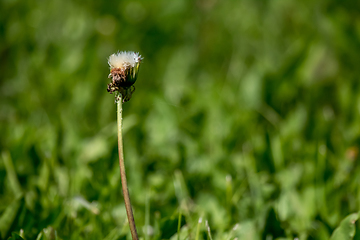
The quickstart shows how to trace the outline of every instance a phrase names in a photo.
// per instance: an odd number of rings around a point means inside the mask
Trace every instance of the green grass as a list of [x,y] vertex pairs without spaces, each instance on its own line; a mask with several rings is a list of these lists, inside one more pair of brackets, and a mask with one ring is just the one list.
[[131,239],[121,190],[118,163],[114,96],[107,93],[108,75],[107,56],[119,50],[137,51],[144,57],[131,101],[124,104],[124,152],[129,188],[139,235],[143,239],[210,239],[206,222],[210,228],[212,239],[328,239],[341,222],[349,236],[355,231],[353,239],[360,239],[360,223],[345,217],[360,210],[360,166],[359,162],[360,132],[360,23],[359,18],[360,4],[356,1],[211,1],[27,1],[3,0],[0,4],[0,239],[58,239]]

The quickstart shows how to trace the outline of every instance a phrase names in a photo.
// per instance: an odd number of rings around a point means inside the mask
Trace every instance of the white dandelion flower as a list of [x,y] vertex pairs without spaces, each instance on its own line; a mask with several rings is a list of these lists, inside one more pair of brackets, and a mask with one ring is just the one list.
[[116,92],[122,95],[124,102],[130,100],[131,96],[135,89],[133,85],[136,81],[141,61],[143,59],[139,53],[123,51],[116,53],[112,54],[108,59],[108,63],[110,67],[110,71],[109,78],[112,78],[112,82],[108,84],[107,91],[111,93]]
[[142,58],[140,54],[138,53],[133,52],[129,51],[120,51],[122,52],[115,53],[110,56],[108,60],[108,63],[111,69],[116,68],[121,68],[134,67],[139,63],[141,62]]

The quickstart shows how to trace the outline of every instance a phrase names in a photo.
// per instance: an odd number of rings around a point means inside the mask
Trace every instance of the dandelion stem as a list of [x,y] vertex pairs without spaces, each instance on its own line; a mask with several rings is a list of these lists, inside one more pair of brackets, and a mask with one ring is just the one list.
[[120,171],[122,188],[127,215],[131,233],[132,237],[133,240],[138,240],[138,236],[137,234],[135,222],[133,214],[132,209],[129,193],[127,184],[125,167],[124,160],[123,152],[122,131],[122,104],[123,98],[120,92],[117,96],[117,111],[118,143],[119,159]]

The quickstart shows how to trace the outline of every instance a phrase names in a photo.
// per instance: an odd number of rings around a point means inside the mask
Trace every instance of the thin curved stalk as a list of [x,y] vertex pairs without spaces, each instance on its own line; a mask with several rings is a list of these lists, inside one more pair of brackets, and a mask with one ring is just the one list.
[[122,130],[122,95],[118,93],[117,102],[117,117],[118,139],[118,143],[119,161],[121,180],[122,188],[127,215],[131,233],[132,237],[133,240],[138,240],[138,236],[137,234],[135,222],[133,214],[132,209],[129,193],[127,185],[126,174],[124,160],[123,151]]

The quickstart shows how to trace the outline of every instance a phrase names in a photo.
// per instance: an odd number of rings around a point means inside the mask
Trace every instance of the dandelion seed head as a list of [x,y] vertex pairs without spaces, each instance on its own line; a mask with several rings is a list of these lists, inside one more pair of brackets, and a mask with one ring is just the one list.
[[133,52],[129,51],[120,51],[120,52],[112,54],[109,58],[108,61],[108,63],[111,69],[116,68],[124,68],[131,67],[131,68],[135,67],[137,63],[139,63],[142,59],[141,55],[138,53]]
[[107,86],[107,92],[112,93],[116,92],[118,93],[116,97],[117,101],[122,98],[124,103],[125,102],[129,101],[135,89],[133,85],[136,81],[141,61],[143,59],[139,53],[123,51],[121,51],[111,55],[108,59],[108,63],[110,67],[110,73],[108,77],[112,79],[110,83]]

